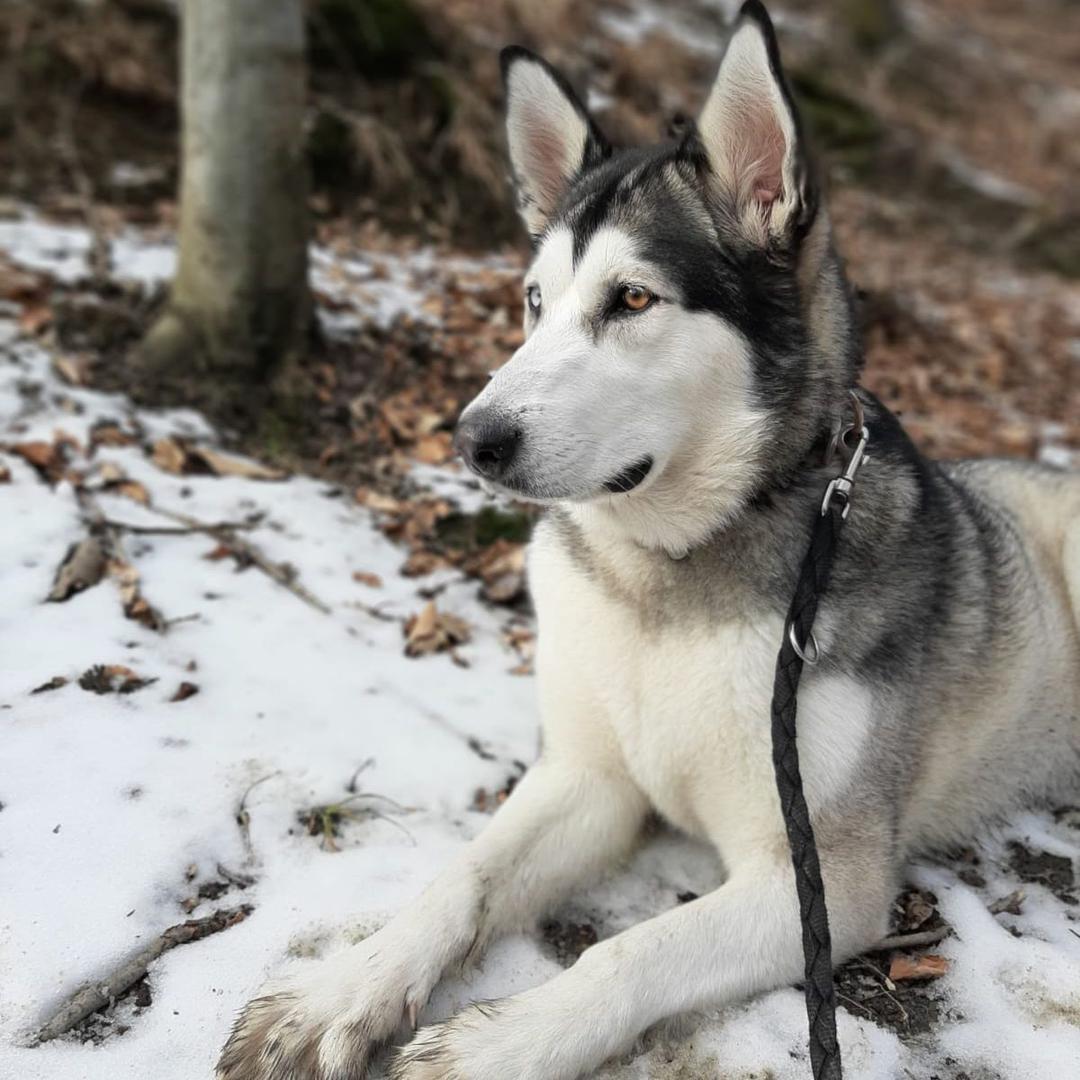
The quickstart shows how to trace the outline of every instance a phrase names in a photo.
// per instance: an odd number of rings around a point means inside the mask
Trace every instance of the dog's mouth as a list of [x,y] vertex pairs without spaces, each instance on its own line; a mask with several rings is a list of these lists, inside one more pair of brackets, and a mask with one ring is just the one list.
[[615,494],[621,494],[630,492],[643,482],[651,470],[654,462],[652,456],[646,456],[602,484],[608,492]]

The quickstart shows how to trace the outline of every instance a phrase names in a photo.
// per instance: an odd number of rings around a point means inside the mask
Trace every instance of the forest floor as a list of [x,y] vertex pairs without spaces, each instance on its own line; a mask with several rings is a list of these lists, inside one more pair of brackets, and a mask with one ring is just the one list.
[[[337,245],[313,250],[320,319],[328,339],[366,333],[392,352],[396,334],[429,340],[427,381],[404,374],[341,414],[342,376],[332,364],[321,374],[321,405],[349,437],[329,437],[308,474],[241,455],[234,442],[191,409],[150,409],[96,383],[102,357],[93,337],[172,273],[173,249],[163,236],[124,227],[110,240],[107,276],[92,281],[88,230],[46,223],[27,212],[0,223],[0,596],[0,721],[4,729],[0,832],[5,884],[0,900],[0,1073],[26,1079],[206,1076],[235,1012],[268,975],[306,963],[381,926],[482,826],[535,756],[538,735],[531,671],[533,624],[522,590],[522,543],[529,523],[518,507],[490,502],[451,462],[442,410],[478,374],[471,355],[454,375],[455,334],[482,335],[490,351],[512,345],[516,329],[489,307],[515,287],[513,259],[438,258],[431,250]],[[1080,811],[1024,815],[950,860],[917,865],[895,908],[896,932],[939,935],[931,944],[872,953],[840,970],[840,1032],[849,1076],[863,1080],[1067,1080],[1080,1060]],[[716,886],[721,871],[704,847],[658,827],[623,873],[576,896],[539,930],[497,944],[478,968],[441,985],[420,1020],[438,1019],[476,997],[501,997],[551,976],[595,941]],[[801,995],[788,989],[655,1032],[598,1078],[796,1079],[807,1075]],[[118,965],[160,938],[185,940],[99,998],[84,1018],[37,1046],[34,1039],[80,988],[111,982]],[[379,463],[356,485],[342,481],[356,446]],[[1069,453],[1047,439],[1043,457]]]
[[[392,916],[486,821],[537,753],[532,619],[523,584],[529,510],[484,499],[451,458],[450,434],[461,407],[520,342],[520,246],[514,246],[498,143],[496,43],[523,39],[591,84],[590,105],[619,138],[652,138],[659,118],[696,109],[716,58],[727,0],[612,0],[528,19],[528,5],[471,0],[416,0],[436,20],[422,64],[370,83],[313,61],[313,130],[348,128],[351,147],[402,168],[373,178],[320,142],[311,259],[318,334],[287,405],[249,416],[207,415],[197,376],[166,409],[128,362],[175,269],[175,12],[157,0],[41,1],[1,12],[13,60],[0,91],[13,122],[0,130],[0,165],[13,198],[0,202],[0,1075],[27,1080],[206,1077],[234,1014],[267,976],[358,939]],[[826,158],[832,217],[857,293],[866,341],[865,384],[896,410],[921,447],[940,456],[1003,454],[1075,467],[1080,460],[1080,232],[1074,197],[1080,165],[1080,7],[950,0],[793,0],[772,6],[798,94]],[[851,1080],[1072,1080],[1080,1066],[1080,812],[1067,806],[1018,818],[951,859],[916,866],[894,909],[897,933],[941,936],[929,945],[870,954],[840,970],[840,1033]],[[420,1019],[438,1019],[474,997],[499,997],[549,977],[593,942],[716,885],[720,872],[708,850],[659,827],[622,874],[577,896],[540,930],[498,944],[479,968],[443,984]],[[807,1074],[801,996],[787,990],[653,1033],[629,1055],[596,1074],[606,1080],[802,1080]],[[163,936],[172,947],[57,1038],[34,1045],[43,1027],[83,984],[100,987],[124,961]],[[438,134],[425,127],[435,90],[460,104]],[[343,169],[340,188],[325,180],[327,160]]]

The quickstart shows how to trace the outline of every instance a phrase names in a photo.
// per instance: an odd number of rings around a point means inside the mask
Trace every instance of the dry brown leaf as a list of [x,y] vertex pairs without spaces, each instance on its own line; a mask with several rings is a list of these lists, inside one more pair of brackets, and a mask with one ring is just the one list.
[[443,464],[453,458],[453,452],[450,432],[436,432],[420,438],[415,445],[413,452],[415,457],[421,462],[434,465]]
[[0,298],[10,301],[26,302],[39,296],[45,290],[47,283],[45,277],[25,270],[14,267],[5,262],[0,267]]
[[67,467],[67,456],[66,451],[70,448],[78,450],[80,445],[73,437],[58,430],[52,443],[41,440],[32,440],[20,443],[3,445],[3,449],[20,457],[34,468],[45,481],[54,484],[64,478]]
[[424,549],[418,549],[410,554],[399,571],[404,577],[418,577],[425,576],[447,565],[445,560],[435,553]]
[[93,358],[85,354],[55,356],[53,363],[58,373],[68,384],[79,387],[89,386],[91,372],[93,364]]
[[140,589],[140,575],[133,565],[119,558],[114,558],[108,561],[108,573],[118,584],[125,617],[141,624],[154,631],[161,631],[165,629],[165,620],[161,615],[142,595]]
[[110,491],[133,500],[145,506],[150,504],[150,494],[146,487],[139,481],[124,479],[114,485],[110,486]]
[[894,982],[908,981],[941,977],[949,971],[949,962],[946,957],[935,954],[929,954],[913,957],[898,953],[890,961],[889,978]]
[[106,486],[115,484],[127,479],[126,474],[122,468],[113,462],[104,462],[99,467],[98,474],[102,481]]
[[31,441],[12,445],[9,448],[12,452],[20,456],[31,465],[40,470],[45,470],[53,464],[57,455],[58,449],[53,443],[42,441]]
[[18,320],[19,327],[25,334],[33,336],[38,334],[50,325],[53,318],[53,314],[51,306],[45,303],[32,303],[23,307]]
[[146,679],[139,676],[129,667],[122,665],[95,665],[84,672],[78,681],[81,688],[98,694],[104,694],[114,692],[125,694],[133,692],[157,681],[155,678]]
[[258,462],[236,457],[205,447],[194,447],[189,450],[189,457],[195,458],[202,462],[210,472],[218,476],[235,476],[253,480],[276,481],[287,478],[288,472],[282,469],[264,465]]
[[467,642],[472,635],[467,622],[447,612],[439,612],[432,600],[419,612],[408,619],[404,628],[406,639],[405,654],[412,658],[452,649],[457,645]]
[[187,454],[185,448],[176,440],[170,437],[164,437],[155,442],[152,449],[151,459],[156,466],[164,471],[176,475],[183,474],[187,461]]
[[62,428],[54,429],[53,440],[58,451],[69,449],[77,453],[84,453],[83,446],[77,438]]
[[335,444],[330,444],[321,451],[318,458],[318,465],[323,468],[327,467],[330,463],[340,458],[343,452],[339,446]]
[[416,423],[417,417],[415,404],[412,399],[414,391],[408,390],[389,397],[379,405],[379,413],[394,435],[403,442],[412,442],[416,436]]
[[906,932],[917,930],[924,926],[936,913],[936,909],[930,895],[920,890],[913,890],[904,898],[903,917],[899,928]]
[[103,421],[94,425],[90,433],[90,444],[95,447],[99,446],[124,447],[136,444],[139,440],[135,433],[123,430],[119,424],[113,421]]
[[104,665],[103,668],[104,673],[111,678],[123,678],[128,679],[137,677],[133,669],[125,665]]
[[375,512],[397,514],[407,509],[409,504],[364,487],[356,489],[355,496],[357,502]]
[[483,596],[492,603],[508,604],[516,601],[525,591],[525,545],[501,538],[470,556],[462,563],[462,570],[471,576],[480,578],[483,583]]
[[198,685],[188,681],[182,681],[173,695],[169,700],[171,704],[184,701],[196,695],[199,691]]
[[11,480],[11,473],[9,468],[4,464],[0,462],[0,483],[9,483]]
[[374,573],[362,571],[356,571],[351,575],[354,581],[372,588],[381,588],[383,584],[382,578],[378,575]]

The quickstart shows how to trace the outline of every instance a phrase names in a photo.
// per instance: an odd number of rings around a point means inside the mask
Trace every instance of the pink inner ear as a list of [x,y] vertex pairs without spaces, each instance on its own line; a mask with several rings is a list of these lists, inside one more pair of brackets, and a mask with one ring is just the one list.
[[558,200],[567,181],[566,159],[567,149],[565,137],[542,110],[531,109],[523,116],[523,124],[526,135],[527,174],[541,196],[545,209],[550,209]]
[[739,139],[745,148],[744,157],[746,172],[744,177],[754,202],[768,206],[783,196],[783,170],[786,147],[784,132],[774,111],[763,102],[744,112]]

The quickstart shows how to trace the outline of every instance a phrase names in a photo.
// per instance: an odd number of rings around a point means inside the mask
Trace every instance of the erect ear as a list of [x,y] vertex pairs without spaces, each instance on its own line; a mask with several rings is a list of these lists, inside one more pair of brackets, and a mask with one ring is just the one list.
[[718,196],[734,215],[741,230],[757,243],[789,239],[812,219],[816,204],[802,138],[800,122],[781,67],[777,41],[770,18],[760,0],[748,0],[743,5],[731,35],[712,90],[697,123],[697,139],[705,152]]
[[512,46],[501,51],[501,62],[507,102],[506,124],[510,158],[520,213],[533,239],[540,235],[572,180],[582,171],[603,161],[610,153],[610,146],[564,78],[542,59],[522,47]]

